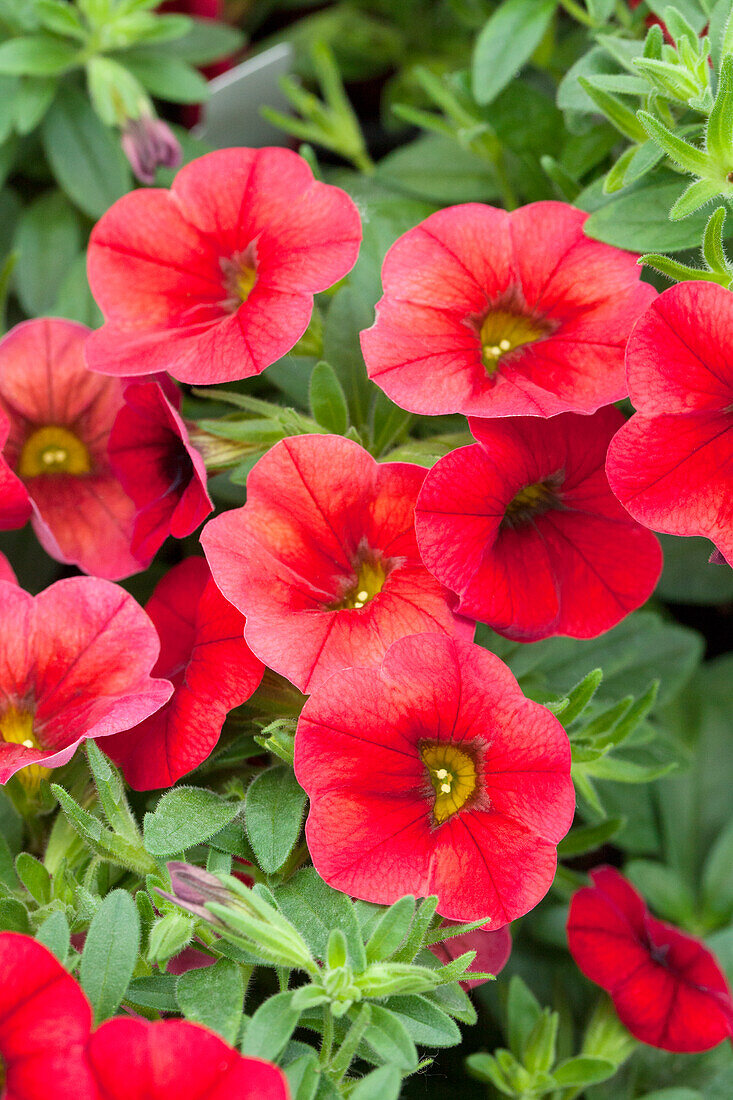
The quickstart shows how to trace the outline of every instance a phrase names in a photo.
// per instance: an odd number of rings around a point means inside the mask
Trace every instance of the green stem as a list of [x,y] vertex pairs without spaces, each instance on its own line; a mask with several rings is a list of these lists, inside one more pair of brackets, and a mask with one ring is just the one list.
[[320,1050],[319,1061],[322,1066],[326,1066],[329,1064],[333,1047],[334,1035],[334,1026],[333,1017],[330,1010],[330,1006],[327,1004],[322,1008],[323,1018],[323,1031],[321,1051]]
[[595,28],[597,25],[590,15],[573,0],[559,0],[560,5],[567,13],[578,22],[590,28]]

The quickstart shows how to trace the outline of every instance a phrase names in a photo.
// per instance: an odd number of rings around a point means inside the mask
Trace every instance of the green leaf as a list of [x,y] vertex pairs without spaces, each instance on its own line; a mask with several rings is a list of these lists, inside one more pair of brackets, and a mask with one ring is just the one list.
[[242,809],[241,803],[225,801],[213,791],[192,787],[179,787],[165,793],[161,798],[154,813],[146,813],[144,819],[144,838],[146,848],[152,855],[165,858],[182,853],[187,849],[210,839],[232,821]]
[[105,897],[94,915],[87,934],[81,961],[79,974],[82,987],[92,1003],[97,1024],[113,1015],[124,998],[136,964],[140,941],[140,928],[138,912],[130,896],[125,890],[116,889]]
[[[707,215],[701,211],[682,223],[669,221],[669,212],[686,188],[686,182],[666,171],[660,170],[647,175],[637,184],[612,197],[590,215],[584,226],[584,232],[589,236],[615,246],[637,252],[675,252],[698,247],[707,222]],[[577,205],[583,208],[582,195]]]
[[414,1042],[429,1048],[440,1048],[453,1046],[461,1042],[460,1030],[450,1016],[424,996],[414,994],[405,996],[392,996],[383,1005],[396,1014]]
[[476,42],[472,63],[472,83],[473,93],[478,103],[484,105],[490,103],[517,73],[530,57],[541,41],[550,23],[556,7],[555,0],[505,0],[489,19],[480,33]]
[[365,1033],[362,1047],[366,1046],[373,1056],[386,1063],[391,1063],[401,1070],[413,1073],[417,1067],[418,1057],[414,1042],[400,1017],[388,1009],[376,1004],[371,1004],[371,1021]]
[[[155,54],[173,56],[198,67],[207,65],[217,60],[237,53],[245,43],[245,36],[235,27],[207,18],[200,19],[188,17],[192,25],[186,34],[165,43],[157,43],[154,48]],[[143,53],[143,47],[136,50],[138,57]]]
[[100,120],[83,94],[73,87],[65,87],[59,93],[43,122],[41,134],[45,152],[53,172],[61,187],[81,210],[94,219],[98,218],[120,197],[132,188],[132,174],[117,138]]
[[9,931],[30,934],[31,930],[28,912],[21,902],[14,898],[2,898],[0,902],[0,931]]
[[285,765],[279,765],[258,775],[247,790],[245,806],[245,820],[248,838],[261,868],[267,874],[273,874],[282,866],[298,840],[301,831],[307,796],[295,779],[292,769]]
[[575,827],[558,845],[558,858],[572,858],[595,850],[611,840],[623,827],[626,819],[620,818],[609,818],[600,824]]
[[41,925],[36,935],[36,939],[49,949],[63,965],[67,958],[70,948],[70,929],[65,915],[59,910],[51,913]]
[[695,537],[681,537],[661,535],[660,539],[664,554],[664,570],[656,591],[661,599],[684,604],[722,604],[733,600],[733,569],[725,565],[716,565],[707,563],[713,546],[707,539]]
[[14,98],[14,111],[15,129],[20,134],[30,133],[38,124],[50,106],[58,88],[58,82],[52,78],[25,77],[20,79],[18,90]]
[[640,111],[638,117],[646,132],[672,160],[685,170],[699,176],[707,176],[711,167],[711,161],[705,152],[697,147],[690,144],[671,131],[657,118],[645,111]]
[[127,868],[143,875],[158,872],[158,866],[147,854],[139,844],[135,844],[105,828],[101,821],[78,805],[65,789],[56,784],[51,784],[51,792],[59,802],[64,813],[72,827],[91,849],[103,859]]
[[60,74],[78,65],[79,48],[52,36],[38,35],[10,39],[0,44],[0,74],[19,75],[48,76]]
[[211,1029],[219,1034],[231,1045],[236,1042],[241,1022],[244,998],[244,984],[240,967],[236,963],[220,958],[213,966],[192,970],[179,976],[176,985],[176,998],[181,1011],[187,1019]]
[[20,301],[27,313],[35,316],[49,313],[69,268],[81,251],[81,229],[78,216],[63,194],[51,190],[33,201],[24,209],[18,223],[14,243],[19,255],[15,271],[15,284]]
[[309,390],[309,403],[312,415],[318,423],[329,432],[342,435],[348,430],[349,424],[348,408],[343,388],[332,366],[327,361],[321,361],[316,364],[311,375]]
[[493,167],[485,159],[459,145],[455,137],[441,134],[427,134],[397,148],[379,161],[375,175],[377,180],[389,187],[427,202],[443,204],[479,201],[488,202],[498,197],[499,192]]
[[409,931],[415,911],[415,898],[411,895],[406,895],[398,900],[382,913],[366,945],[366,956],[368,962],[379,961],[386,959],[397,950],[405,939]]
[[555,1061],[559,1020],[559,1014],[546,1008],[535,1024],[526,1042],[524,1056],[524,1064],[527,1070],[533,1074],[547,1073]]
[[672,868],[651,860],[634,860],[625,865],[624,873],[643,895],[648,903],[659,916],[678,924],[686,925],[695,917],[695,896],[680,875]]
[[293,991],[285,991],[271,997],[260,1006],[248,1022],[241,1047],[242,1055],[273,1061],[277,1059],[289,1040],[298,1023],[300,1011],[292,1005]]
[[646,143],[647,134],[644,128],[638,120],[635,112],[628,107],[621,100],[598,87],[593,78],[579,77],[579,83],[600,110],[623,136],[635,143]]
[[16,854],[21,850],[23,838],[23,820],[5,791],[0,788],[0,835],[6,842],[11,853]]
[[354,907],[346,895],[328,886],[311,866],[300,870],[284,884],[275,888],[274,892],[279,908],[299,931],[316,957],[321,960],[325,959],[329,934],[332,928],[340,928],[346,937],[350,964],[357,973],[366,967],[366,957],[360,928]]
[[393,1065],[384,1065],[374,1070],[361,1078],[350,1094],[350,1100],[398,1100],[400,1094],[402,1078],[399,1069]]
[[733,914],[733,817],[724,830],[715,842],[708,856],[704,867],[702,879],[702,890],[704,903],[707,910],[716,915],[721,921],[730,919]]
[[46,905],[51,899],[51,879],[48,871],[43,864],[25,851],[18,855],[15,864],[16,872],[19,879],[37,903],[41,906]]
[[92,328],[98,328],[103,323],[103,316],[91,293],[87,276],[86,253],[80,253],[71,265],[59,288],[58,295],[51,309],[51,314],[56,317],[61,317],[78,322]]
[[185,61],[158,53],[150,55],[141,51],[127,51],[122,59],[125,66],[152,95],[169,102],[189,104],[204,103],[209,97],[210,93],[207,81],[199,72]]
[[507,1037],[510,1048],[517,1059],[523,1059],[527,1043],[533,1030],[542,1017],[542,1009],[536,998],[526,984],[519,976],[515,975],[510,980],[507,1005]]
[[607,1080],[617,1072],[618,1066],[613,1062],[606,1059],[583,1056],[579,1056],[563,1062],[555,1068],[552,1075],[557,1085],[561,1087],[584,1087]]

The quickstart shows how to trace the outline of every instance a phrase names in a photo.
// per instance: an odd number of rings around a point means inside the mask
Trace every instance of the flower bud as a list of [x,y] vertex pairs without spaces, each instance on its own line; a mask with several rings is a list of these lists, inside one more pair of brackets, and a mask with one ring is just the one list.
[[182,150],[179,142],[166,122],[145,113],[138,118],[128,118],[123,128],[121,136],[121,146],[137,178],[144,183],[153,185],[158,167],[178,168],[182,160]]

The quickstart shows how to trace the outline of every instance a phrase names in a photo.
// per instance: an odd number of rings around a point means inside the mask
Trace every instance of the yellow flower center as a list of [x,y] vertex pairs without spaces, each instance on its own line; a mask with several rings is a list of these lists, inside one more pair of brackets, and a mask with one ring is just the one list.
[[[41,749],[40,744],[34,732],[34,725],[33,714],[27,711],[20,711],[12,706],[0,716],[0,738],[6,743],[19,745],[27,749]],[[50,770],[38,764],[33,764],[20,770],[17,774],[19,780],[29,793],[34,793],[38,791],[42,779],[50,774]]]
[[475,792],[477,783],[477,774],[474,758],[467,752],[459,748],[453,742],[424,742],[420,748],[420,755],[435,794],[433,809],[433,817],[436,824],[440,825],[462,808]]
[[352,609],[360,609],[381,591],[388,574],[388,568],[380,558],[366,557],[356,565],[356,580],[349,587],[341,599],[329,605],[329,610]]
[[482,351],[482,361],[488,374],[493,375],[499,368],[502,357],[524,345],[536,342],[549,334],[549,327],[536,318],[504,309],[496,309],[489,312],[481,324],[479,334]]
[[20,457],[17,472],[21,478],[33,478],[41,475],[56,474],[82,475],[91,471],[90,455],[87,448],[83,442],[69,430],[60,426],[50,425],[38,429],[32,433],[24,443]]
[[531,484],[521,489],[507,505],[502,522],[502,526],[515,528],[528,522],[535,517],[553,509],[562,507],[558,491],[563,479],[563,472],[559,471],[543,481]]
[[222,258],[220,261],[226,298],[223,303],[223,308],[231,312],[236,311],[248,298],[254,287],[257,280],[257,273],[254,252],[254,248],[250,246],[242,252],[237,253],[230,258]]

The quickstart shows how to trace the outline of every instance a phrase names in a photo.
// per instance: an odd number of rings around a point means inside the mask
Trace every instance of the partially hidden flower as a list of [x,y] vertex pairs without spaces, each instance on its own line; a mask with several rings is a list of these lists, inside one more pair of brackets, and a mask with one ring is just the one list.
[[0,582],[0,784],[18,772],[23,783],[32,791],[49,770],[70,760],[79,743],[86,738],[104,738],[136,725],[164,704],[173,690],[167,679],[152,679],[150,673],[158,656],[159,644],[155,628],[141,607],[121,587],[97,578],[78,577],[58,581],[34,598],[15,584]]
[[0,553],[0,581],[7,581],[13,583],[17,583],[17,579],[14,571],[9,561],[4,555]]
[[0,1096],[11,1100],[93,1100],[85,1056],[92,1020],[92,1011],[86,997],[75,980],[47,948],[29,936],[12,932],[1,932],[0,938]]
[[190,441],[184,420],[157,382],[134,382],[124,389],[124,404],[117,414],[110,436],[108,448],[111,465],[122,486],[135,504],[136,511],[132,541],[132,553],[144,559],[151,559],[168,536],[182,538],[193,533],[214,508],[207,490],[207,478],[203,457]]
[[436,578],[460,595],[459,612],[489,625],[508,637],[530,641],[556,634],[587,638],[608,630],[649,598],[661,573],[662,555],[657,539],[629,517],[611,492],[604,467],[608,444],[624,417],[610,406],[588,417],[569,413],[545,420],[535,418],[469,419],[477,444],[448,453],[428,472],[416,509],[417,539],[423,561]]
[[405,894],[438,896],[438,913],[453,921],[485,919],[488,928],[497,929],[532,909],[547,892],[555,874],[558,843],[571,825],[575,802],[570,773],[570,745],[563,727],[547,709],[525,698],[511,672],[495,655],[471,643],[432,633],[402,638],[389,648],[380,668],[351,668],[334,674],[305,704],[295,736],[295,775],[311,800],[306,834],[315,869],[330,886],[366,901],[389,905]]
[[628,512],[641,523],[657,531],[686,536],[703,535],[712,541],[729,564],[733,566],[733,293],[714,283],[684,282],[667,289],[637,322],[628,344],[626,362],[630,398],[637,411],[610,442],[606,471],[612,489]]
[[182,160],[182,147],[167,122],[144,111],[138,118],[128,118],[122,130],[120,142],[123,151],[137,179],[146,184],[153,184],[159,167],[178,168]]
[[73,322],[56,319],[36,319],[15,326],[0,343],[0,529],[22,526],[29,518],[44,549],[58,561],[78,566],[84,572],[114,580],[129,576],[146,567],[131,551],[135,507],[111,468],[107,447],[110,431],[123,401],[123,387],[118,379],[106,378],[87,369],[83,351],[90,329]]
[[92,1034],[88,1049],[88,1058],[100,1100],[165,1100],[173,1096],[180,1100],[289,1100],[290,1093],[283,1071],[268,1062],[241,1055],[216,1034],[204,1027],[182,1020],[173,1019],[153,1021],[122,1017],[116,1017],[104,1023]]
[[400,407],[424,414],[462,413],[483,416],[552,416],[565,411],[589,413],[626,395],[623,361],[624,347],[633,324],[655,295],[653,288],[640,282],[636,256],[584,236],[586,214],[568,204],[544,200],[510,212],[479,204],[465,204],[440,210],[399,238],[386,255],[382,271],[384,295],[377,307],[377,323],[360,335],[368,374]]
[[185,382],[214,383],[254,376],[288,352],[305,332],[311,317],[314,293],[327,289],[346,274],[356,261],[361,233],[357,209],[344,190],[314,180],[307,162],[289,149],[240,149],[217,150],[190,163],[177,174],[171,189],[140,189],[123,196],[105,213],[92,232],[88,253],[89,284],[107,322],[91,336],[87,349],[88,362],[95,370],[114,375],[143,375],[165,370]]
[[476,956],[465,973],[467,979],[460,982],[461,987],[467,991],[484,983],[488,979],[471,979],[472,972],[486,973],[496,976],[508,962],[513,947],[509,925],[494,930],[478,929],[472,932],[450,937],[431,946],[430,950],[443,965],[450,963],[469,951],[474,951]]
[[307,693],[337,669],[378,664],[391,643],[401,636],[423,631],[470,634],[471,628],[456,618],[451,610],[453,598],[427,571],[419,558],[414,530],[414,506],[425,475],[424,468],[404,463],[378,463],[356,443],[338,436],[302,435],[278,442],[253,468],[247,480],[247,504],[210,520],[200,536],[214,579],[225,596],[246,616],[245,637],[258,658]]
[[714,956],[701,942],[671,925],[651,917],[642,897],[616,869],[604,866],[591,871],[592,886],[580,889],[571,900],[567,929],[570,954],[584,974],[610,994],[620,1020],[637,1040],[671,1052],[701,1052],[713,1047],[733,1034],[733,1003],[727,981]]
[[153,673],[171,680],[175,691],[167,704],[135,727],[104,741],[103,749],[121,768],[130,786],[140,791],[169,786],[203,762],[217,745],[227,713],[244,702],[256,691],[265,669],[243,638],[244,618],[223,596],[212,581],[205,559],[192,556],[171,569],[158,584],[145,610],[158,631],[161,648]]

